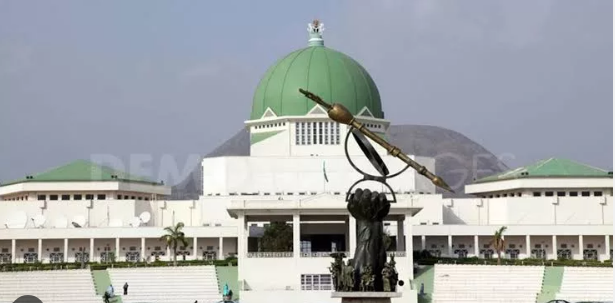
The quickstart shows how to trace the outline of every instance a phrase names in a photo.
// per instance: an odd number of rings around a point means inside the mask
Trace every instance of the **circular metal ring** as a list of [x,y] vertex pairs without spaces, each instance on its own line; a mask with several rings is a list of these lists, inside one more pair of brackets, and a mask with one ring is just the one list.
[[372,180],[365,178],[360,180],[359,180],[354,183],[353,184],[347,191],[345,200],[348,201],[349,198],[352,193],[352,191],[354,188],[354,187],[363,182],[368,181],[375,181],[380,183],[387,187],[391,194],[393,198],[393,200],[388,202],[392,203],[396,203],[397,202],[395,193],[394,192],[390,185],[389,186],[386,182],[379,180]]
[[[366,173],[357,167],[354,163],[350,157],[348,150],[348,143],[350,136],[351,132],[356,139],[358,138],[353,132],[355,130],[362,136],[358,136],[363,139],[367,144],[374,152],[377,157],[382,163],[387,172],[387,174],[383,175],[384,179],[388,179],[396,177],[408,169],[411,165],[407,165],[402,169],[398,172],[392,175],[388,175],[388,170],[381,157],[377,153],[369,141],[355,128],[351,127],[347,133],[345,140],[344,146],[345,152],[346,157],[350,165],[358,172],[364,176],[369,176],[373,178],[379,178],[378,176],[374,176]],[[378,171],[378,167],[373,163],[370,158],[370,161]],[[364,150],[365,155],[369,158],[368,154]],[[361,148],[362,144],[357,141],[357,142]]]
[[359,147],[375,169],[383,176],[388,176],[389,172],[388,168],[372,145],[362,133],[357,129],[351,127],[350,131]]

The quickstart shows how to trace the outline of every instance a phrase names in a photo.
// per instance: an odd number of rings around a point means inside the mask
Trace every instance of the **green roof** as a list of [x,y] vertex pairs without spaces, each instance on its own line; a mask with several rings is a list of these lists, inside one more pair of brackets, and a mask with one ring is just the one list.
[[132,175],[125,172],[84,160],[78,160],[68,164],[40,173],[28,176],[25,178],[1,184],[0,185],[6,185],[27,182],[71,182],[94,181],[111,181],[134,182],[156,184],[160,184],[145,177]]
[[316,104],[300,93],[298,88],[303,88],[320,96],[329,103],[340,103],[350,110],[353,115],[357,115],[366,107],[375,118],[385,118],[382,110],[380,96],[377,86],[367,71],[357,61],[342,53],[324,46],[319,31],[313,31],[310,35],[311,39],[308,47],[294,51],[281,59],[269,68],[261,80],[255,92],[250,120],[261,119],[269,107],[277,116],[302,116],[307,114]]
[[566,159],[550,158],[551,159],[542,160],[533,164],[508,171],[495,175],[476,180],[474,183],[480,183],[504,180],[526,178],[597,178],[603,177],[606,178],[612,178],[612,172],[590,166]]

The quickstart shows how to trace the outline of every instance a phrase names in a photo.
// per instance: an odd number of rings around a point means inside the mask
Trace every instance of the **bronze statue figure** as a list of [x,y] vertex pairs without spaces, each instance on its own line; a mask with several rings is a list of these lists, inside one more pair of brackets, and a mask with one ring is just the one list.
[[381,272],[386,260],[386,253],[383,240],[383,220],[389,212],[390,208],[390,203],[384,193],[372,192],[368,189],[363,190],[359,188],[349,197],[347,208],[350,213],[357,220],[357,244],[354,256],[354,264],[355,290],[360,289],[359,277],[363,276],[363,271],[367,268],[376,275],[375,276],[373,288],[378,291],[382,291],[382,281]]
[[334,262],[331,263],[331,267],[329,267],[330,272],[332,276],[333,284],[336,291],[342,291],[344,283],[343,273],[344,267],[343,258],[346,256],[342,253],[333,253],[329,255],[334,258]]

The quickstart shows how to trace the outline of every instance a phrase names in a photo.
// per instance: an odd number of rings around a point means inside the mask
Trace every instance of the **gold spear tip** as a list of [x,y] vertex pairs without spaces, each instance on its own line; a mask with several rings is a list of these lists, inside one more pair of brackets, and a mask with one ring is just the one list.
[[439,187],[452,193],[455,193],[445,181],[441,178],[437,176],[436,177],[432,179],[432,183],[438,187]]

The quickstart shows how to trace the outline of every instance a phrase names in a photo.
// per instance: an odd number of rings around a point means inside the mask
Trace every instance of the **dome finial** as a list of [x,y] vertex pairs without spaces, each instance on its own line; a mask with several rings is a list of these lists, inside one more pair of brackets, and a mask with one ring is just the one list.
[[315,19],[312,23],[308,24],[308,32],[310,37],[308,46],[324,46],[324,41],[322,37],[322,34],[324,30],[324,24],[319,21],[320,20]]

